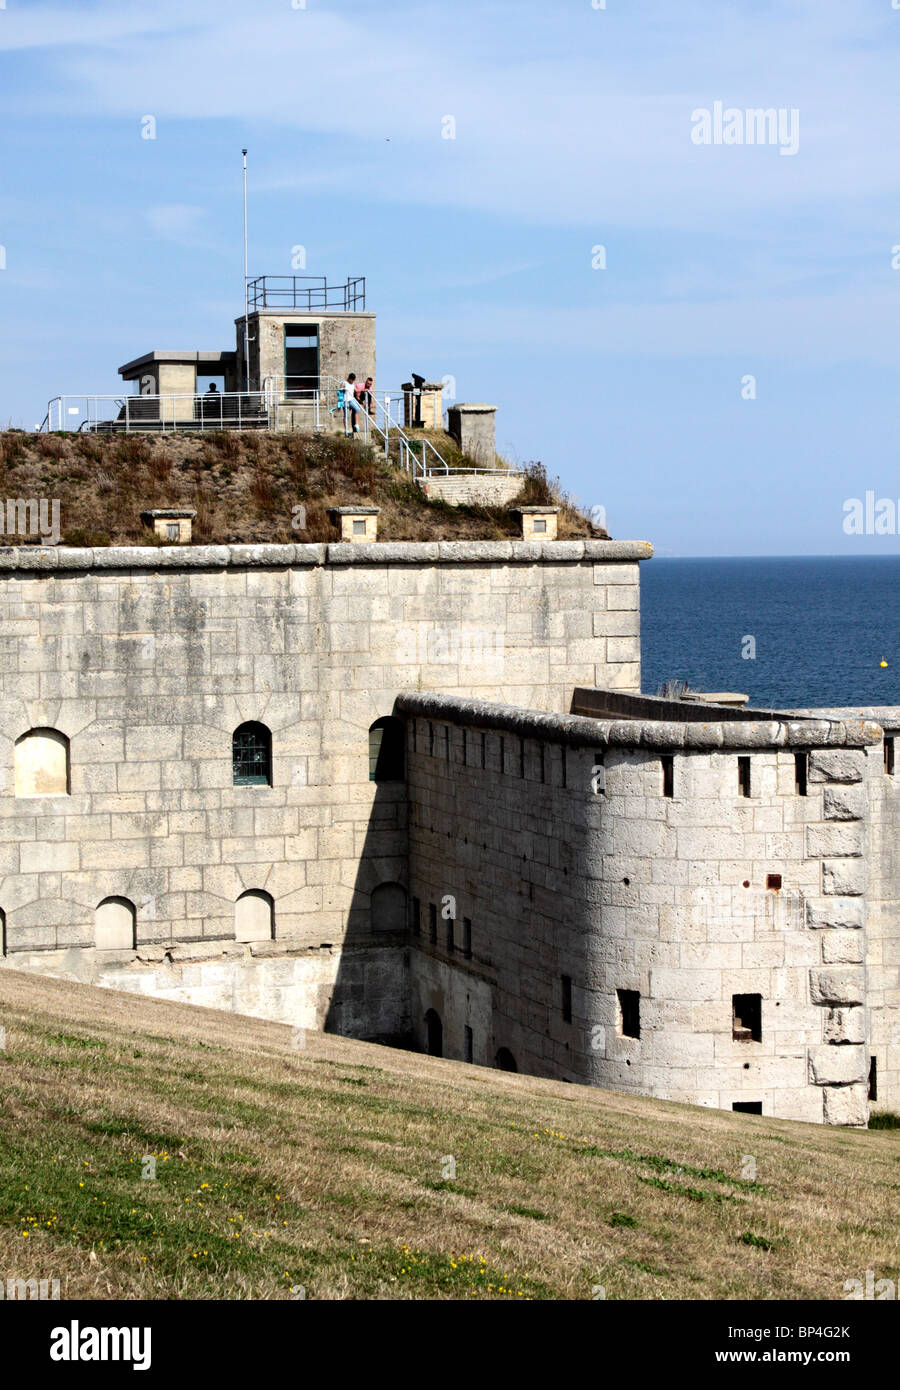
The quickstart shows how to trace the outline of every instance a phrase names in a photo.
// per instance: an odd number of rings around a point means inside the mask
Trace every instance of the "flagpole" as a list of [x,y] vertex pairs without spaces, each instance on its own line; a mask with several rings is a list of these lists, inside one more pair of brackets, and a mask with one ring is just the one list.
[[243,268],[244,290],[244,346],[245,390],[249,395],[250,385],[249,342],[249,290],[248,267],[248,222],[247,199],[247,148],[242,150],[243,164]]

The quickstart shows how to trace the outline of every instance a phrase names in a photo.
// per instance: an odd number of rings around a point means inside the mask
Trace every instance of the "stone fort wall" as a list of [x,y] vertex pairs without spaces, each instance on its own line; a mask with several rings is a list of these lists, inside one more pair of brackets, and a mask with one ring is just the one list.
[[[897,1105],[896,1048],[900,1011],[893,973],[880,974],[883,954],[897,955],[897,915],[883,915],[871,957],[865,951],[869,810],[885,796],[881,730],[863,720],[682,724],[547,717],[438,696],[407,694],[398,701],[410,724],[410,888],[419,921],[411,955],[412,1022],[423,1046],[428,1011],[442,1018],[446,1054],[492,1065],[503,1048],[523,1071],[713,1106],[760,1105],[764,1114],[817,1122],[865,1124],[870,1058],[878,1057],[880,1106]],[[732,998],[737,995],[760,998],[759,1040],[734,1038]],[[629,1036],[620,991],[639,997],[639,1037]],[[662,759],[672,759],[671,795],[665,795]],[[738,758],[749,758],[749,783],[742,789]]]
[[[576,683],[639,689],[638,562],[652,552],[645,543],[589,541],[141,548],[0,550],[0,902],[4,966],[36,970],[362,1036],[403,1036],[411,1028],[404,960],[405,920],[398,935],[395,891],[408,887],[406,786],[370,782],[368,731],[404,690],[437,689],[562,712]],[[272,786],[233,785],[231,733],[245,721],[261,721],[272,733]],[[237,903],[246,894],[267,895],[275,917],[268,939],[238,940]],[[113,924],[134,905],[136,946],[109,948],[113,929],[97,918],[101,903]],[[39,785],[60,748],[67,766],[61,791]],[[387,886],[392,909],[372,930],[373,892]],[[34,730],[48,730],[56,745],[25,739]]]

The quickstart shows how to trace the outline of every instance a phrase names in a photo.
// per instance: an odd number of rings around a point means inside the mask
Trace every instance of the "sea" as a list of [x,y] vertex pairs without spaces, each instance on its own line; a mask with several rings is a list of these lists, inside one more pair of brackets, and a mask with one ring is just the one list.
[[747,694],[750,706],[766,709],[833,706],[900,705],[900,557],[655,558],[641,564],[642,690],[654,695],[665,680],[682,679],[697,691],[732,691]]

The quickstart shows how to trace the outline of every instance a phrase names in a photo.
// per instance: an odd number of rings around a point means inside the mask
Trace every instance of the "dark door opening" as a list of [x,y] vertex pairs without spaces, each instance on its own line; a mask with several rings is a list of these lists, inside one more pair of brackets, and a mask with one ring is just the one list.
[[426,1037],[426,1051],[428,1055],[443,1057],[442,1024],[439,1016],[433,1009],[429,1009],[425,1014]]

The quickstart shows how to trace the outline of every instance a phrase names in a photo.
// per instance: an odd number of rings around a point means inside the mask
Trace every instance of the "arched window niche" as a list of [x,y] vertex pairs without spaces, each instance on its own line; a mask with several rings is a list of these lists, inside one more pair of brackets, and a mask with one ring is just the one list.
[[426,1054],[434,1056],[443,1057],[443,1031],[441,1019],[437,1012],[430,1008],[424,1016],[425,1030]]
[[234,731],[232,739],[233,786],[261,785],[272,786],[272,742],[270,730],[261,723],[250,721],[242,724]]
[[15,796],[20,797],[31,797],[69,795],[70,789],[69,739],[57,730],[46,728],[37,728],[29,731],[16,740],[14,752],[15,770]]
[[249,890],[240,895],[235,905],[235,939],[239,942],[250,942],[274,939],[274,901],[268,893],[260,890]]
[[136,910],[134,904],[125,897],[110,897],[100,902],[95,913],[95,945],[98,950],[133,950],[136,946]]

